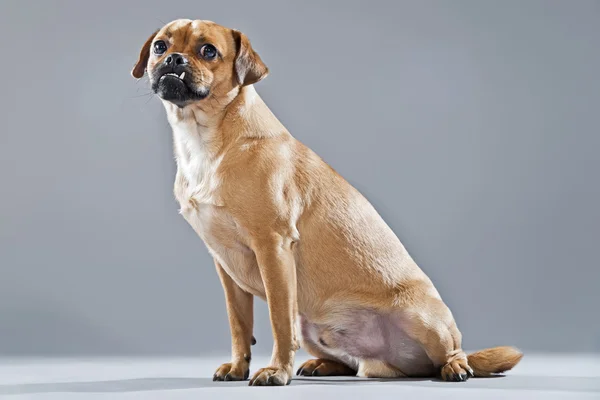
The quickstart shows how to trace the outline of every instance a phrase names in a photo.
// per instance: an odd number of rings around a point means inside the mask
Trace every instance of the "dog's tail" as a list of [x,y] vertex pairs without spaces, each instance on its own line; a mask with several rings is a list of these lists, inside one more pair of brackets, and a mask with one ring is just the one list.
[[510,370],[517,365],[523,356],[522,352],[513,347],[506,346],[481,350],[467,356],[469,366],[473,369],[474,375],[476,377],[484,377]]

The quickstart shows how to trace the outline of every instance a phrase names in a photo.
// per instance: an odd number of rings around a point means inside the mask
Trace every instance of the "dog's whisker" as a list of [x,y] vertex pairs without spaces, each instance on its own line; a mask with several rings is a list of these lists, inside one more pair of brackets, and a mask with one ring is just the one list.
[[131,99],[139,98],[143,97],[150,96],[154,95],[154,93],[150,92],[146,93],[133,96],[132,96],[127,97]]
[[152,94],[145,103],[146,106],[154,97],[155,97],[153,93]]

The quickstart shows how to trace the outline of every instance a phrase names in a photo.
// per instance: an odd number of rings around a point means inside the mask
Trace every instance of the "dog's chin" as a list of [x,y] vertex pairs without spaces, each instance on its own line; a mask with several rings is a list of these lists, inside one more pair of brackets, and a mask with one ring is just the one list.
[[198,101],[205,99],[209,94],[209,89],[204,87],[198,88],[193,88],[186,82],[175,75],[166,74],[159,77],[152,85],[153,90],[160,98],[173,104],[181,108]]

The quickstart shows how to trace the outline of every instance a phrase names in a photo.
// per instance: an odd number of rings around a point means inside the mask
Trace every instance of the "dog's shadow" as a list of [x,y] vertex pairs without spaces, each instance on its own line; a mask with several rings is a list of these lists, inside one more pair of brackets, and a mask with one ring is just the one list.
[[[504,379],[471,379],[465,383],[445,382],[432,378],[369,379],[354,377],[294,377],[290,386],[322,385],[337,386],[382,384],[389,385],[431,387],[460,388],[550,390],[584,392],[600,392],[600,384],[596,379],[586,378],[574,378],[519,376],[511,376]],[[165,377],[94,381],[72,382],[39,383],[0,385],[0,396],[13,395],[59,393],[117,393],[138,392],[214,388],[222,389],[248,387],[248,381],[232,382],[215,382],[210,378]]]
[[[50,393],[110,393],[167,390],[214,388],[223,388],[244,387],[248,386],[248,381],[236,381],[222,382],[214,381],[210,378],[157,377],[155,378],[143,378],[116,380],[48,383],[37,383],[6,385],[0,385],[0,396],[6,395]],[[393,382],[399,380],[365,379],[349,377],[331,378],[323,378],[295,377],[291,384],[296,385],[346,385],[355,383],[382,382]],[[416,381],[411,379],[404,379],[404,381]]]

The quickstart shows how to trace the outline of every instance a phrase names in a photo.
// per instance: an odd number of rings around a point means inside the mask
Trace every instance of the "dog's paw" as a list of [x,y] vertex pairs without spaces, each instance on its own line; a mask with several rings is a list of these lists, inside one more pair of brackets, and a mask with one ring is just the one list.
[[302,376],[352,376],[356,375],[356,371],[349,367],[341,363],[335,361],[323,359],[311,359],[302,364],[295,375]]
[[250,386],[281,386],[288,385],[291,381],[291,373],[290,373],[284,369],[272,367],[267,367],[259,370],[254,374],[249,383]]
[[473,370],[469,366],[467,362],[466,358],[461,358],[450,362],[443,366],[441,370],[441,378],[445,381],[450,381],[459,382],[466,381],[469,377],[473,377]]
[[225,363],[218,368],[213,376],[213,381],[240,381],[248,379],[249,375],[249,365],[245,362],[242,366],[242,363],[235,364],[231,363]]

